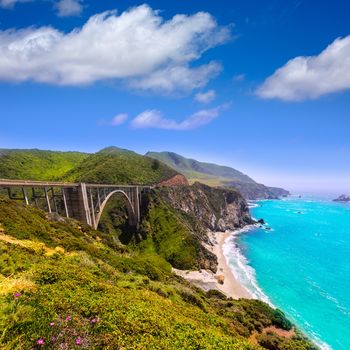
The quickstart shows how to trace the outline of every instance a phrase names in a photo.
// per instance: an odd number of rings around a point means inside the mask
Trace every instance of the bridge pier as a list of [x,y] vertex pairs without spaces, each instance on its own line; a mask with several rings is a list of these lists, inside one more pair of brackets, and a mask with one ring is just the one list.
[[71,217],[88,225],[92,227],[92,223],[86,187],[85,183],[81,183],[78,187],[66,188],[64,189],[66,200],[67,211]]

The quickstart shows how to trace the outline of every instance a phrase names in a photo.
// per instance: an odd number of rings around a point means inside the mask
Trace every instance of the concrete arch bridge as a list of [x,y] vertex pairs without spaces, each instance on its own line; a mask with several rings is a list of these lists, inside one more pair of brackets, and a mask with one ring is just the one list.
[[153,186],[123,185],[116,185],[77,183],[14,180],[0,179],[0,188],[5,189],[7,194],[10,199],[23,201],[28,205],[33,205],[42,209],[50,213],[55,212],[66,217],[75,219],[97,229],[102,213],[110,198],[116,194],[120,194],[126,199],[126,203],[128,214],[129,224],[136,227],[140,221],[141,194],[150,190]]

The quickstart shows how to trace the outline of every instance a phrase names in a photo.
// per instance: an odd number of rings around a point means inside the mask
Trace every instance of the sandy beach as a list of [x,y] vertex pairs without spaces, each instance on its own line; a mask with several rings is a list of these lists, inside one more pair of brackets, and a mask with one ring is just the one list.
[[227,238],[234,234],[234,233],[228,231],[224,232],[217,232],[208,234],[213,245],[206,245],[206,247],[216,255],[218,260],[218,267],[216,275],[211,271],[206,270],[194,271],[188,271],[173,269],[174,273],[179,275],[206,291],[212,289],[218,289],[226,295],[235,299],[244,298],[253,298],[249,293],[234,276],[229,266],[226,258],[224,254],[223,247]]

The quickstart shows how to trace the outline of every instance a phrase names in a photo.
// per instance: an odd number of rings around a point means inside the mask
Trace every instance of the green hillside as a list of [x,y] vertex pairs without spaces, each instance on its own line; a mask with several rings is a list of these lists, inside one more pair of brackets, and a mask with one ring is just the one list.
[[147,156],[161,161],[184,175],[192,182],[201,181],[211,185],[218,185],[224,181],[236,181],[248,183],[255,183],[255,181],[238,170],[225,166],[210,163],[200,162],[196,160],[187,158],[172,152],[147,152]]
[[0,178],[38,180],[43,180],[47,181],[60,180],[78,182],[78,181],[95,183],[142,184],[154,184],[170,178],[178,173],[173,169],[158,161],[145,156],[140,155],[132,151],[122,149],[115,147],[108,147],[94,154],[75,152],[48,151],[35,149],[25,150],[0,150]]
[[44,180],[55,180],[61,178],[66,173],[78,165],[89,156],[87,153],[71,152],[47,151],[34,149],[26,150],[20,150],[12,149],[10,150],[0,149],[0,178],[17,179]]
[[[0,348],[4,350],[57,349],[211,349],[221,350],[276,349],[302,350],[315,348],[298,334],[288,337],[277,336],[278,329],[290,329],[291,325],[280,312],[257,300],[236,300],[228,299],[218,292],[205,292],[193,287],[181,278],[171,274],[171,264],[151,249],[140,249],[132,239],[128,246],[122,244],[116,235],[94,230],[77,222],[58,218],[47,220],[45,212],[0,197]],[[151,228],[164,220],[164,215],[173,215],[162,206],[154,205],[148,224]],[[160,250],[163,238],[159,237]],[[172,223],[166,218],[165,223]]]
[[65,181],[79,181],[95,183],[142,184],[154,184],[170,178],[178,173],[177,171],[156,160],[143,156],[131,151],[125,150],[115,147],[109,147],[89,156],[79,165],[67,173],[63,178]]
[[290,193],[282,188],[270,187],[258,183],[248,176],[237,170],[230,167],[209,163],[200,162],[196,160],[187,158],[172,152],[148,152],[146,155],[151,158],[156,159],[166,164],[175,170],[185,175],[190,183],[198,181],[211,186],[229,187],[238,189],[245,198],[253,200],[255,199],[276,198],[287,195]]

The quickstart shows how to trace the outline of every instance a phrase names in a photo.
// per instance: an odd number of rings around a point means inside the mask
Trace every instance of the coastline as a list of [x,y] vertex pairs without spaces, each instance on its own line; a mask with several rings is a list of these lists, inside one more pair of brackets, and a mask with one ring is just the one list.
[[209,232],[208,234],[211,245],[206,244],[205,247],[217,256],[218,263],[217,272],[213,273],[212,271],[204,270],[194,271],[173,269],[173,272],[206,291],[213,289],[219,290],[227,296],[236,299],[243,298],[250,299],[254,298],[239,280],[234,275],[230,267],[227,259],[224,253],[224,247],[227,240],[233,236],[240,234],[242,230],[235,230],[237,231],[214,232]]
[[238,235],[242,231],[238,230],[237,231],[233,231],[217,232],[213,233],[214,238],[216,242],[213,247],[212,252],[217,256],[218,260],[218,267],[217,274],[224,276],[224,284],[219,284],[218,288],[227,295],[235,299],[244,298],[252,299],[253,297],[238,279],[234,275],[232,271],[228,261],[224,253],[224,245],[226,244],[226,240],[234,236]]

